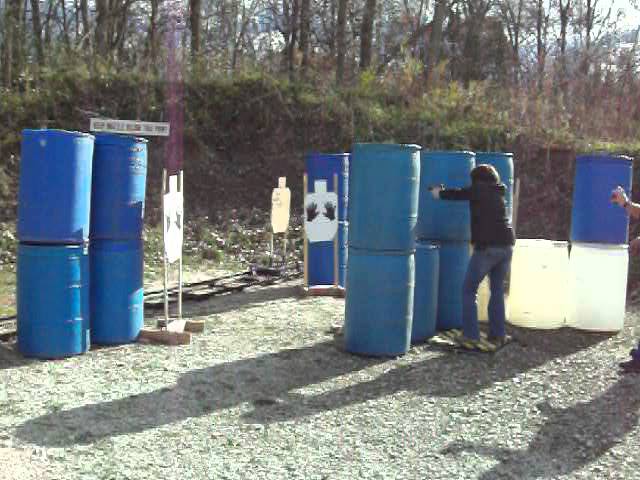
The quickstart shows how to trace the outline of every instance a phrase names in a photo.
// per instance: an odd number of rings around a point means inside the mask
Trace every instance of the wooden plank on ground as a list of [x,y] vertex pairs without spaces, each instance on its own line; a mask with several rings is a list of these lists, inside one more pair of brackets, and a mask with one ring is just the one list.
[[189,345],[191,342],[191,332],[171,332],[166,330],[146,329],[142,329],[137,340],[142,343],[151,343],[168,345],[172,346],[179,345]]

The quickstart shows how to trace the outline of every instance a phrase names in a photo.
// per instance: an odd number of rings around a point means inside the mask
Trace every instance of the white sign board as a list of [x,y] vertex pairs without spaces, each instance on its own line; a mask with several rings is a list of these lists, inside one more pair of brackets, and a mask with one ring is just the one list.
[[169,136],[170,130],[170,124],[162,122],[147,122],[132,120],[116,120],[110,119],[90,118],[90,131],[101,132],[117,133],[142,136]]
[[182,254],[183,238],[183,192],[177,190],[177,176],[169,176],[169,192],[163,195],[163,208],[165,219],[165,225],[164,246],[166,258],[169,263],[173,263],[181,258]]
[[305,200],[305,228],[307,239],[311,243],[323,241],[332,241],[337,233],[338,223],[337,212],[338,198],[336,192],[326,192],[326,186],[327,182],[324,180],[314,181],[314,193],[307,193]]
[[290,214],[291,193],[289,188],[286,187],[286,177],[280,177],[278,188],[273,189],[272,196],[271,223],[273,233],[283,233],[287,231],[289,226]]

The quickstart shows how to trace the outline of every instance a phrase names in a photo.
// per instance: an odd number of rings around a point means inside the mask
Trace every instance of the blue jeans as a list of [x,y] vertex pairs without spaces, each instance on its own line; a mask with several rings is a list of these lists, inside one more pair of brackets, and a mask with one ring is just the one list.
[[489,337],[503,337],[505,333],[505,315],[504,284],[505,278],[510,266],[514,247],[508,246],[495,246],[482,249],[474,249],[465,277],[463,287],[463,304],[462,315],[464,336],[470,339],[479,339],[479,333],[477,306],[477,294],[478,288],[483,279],[488,275],[490,280],[490,300],[488,305]]

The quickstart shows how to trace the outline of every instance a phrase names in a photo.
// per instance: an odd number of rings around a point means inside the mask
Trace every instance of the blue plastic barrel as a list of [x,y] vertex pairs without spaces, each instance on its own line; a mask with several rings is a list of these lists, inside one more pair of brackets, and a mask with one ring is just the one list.
[[90,244],[91,272],[91,341],[96,344],[121,344],[135,341],[143,325],[144,318],[143,301],[143,247],[142,240],[115,241],[107,240],[96,240]]
[[415,231],[418,209],[418,197],[420,169],[419,145],[383,144],[360,144],[353,145],[350,167],[351,171],[349,199],[350,246],[362,249],[399,251],[408,252],[415,248]]
[[352,353],[373,356],[394,356],[406,353],[410,344],[412,324],[415,269],[414,253],[369,251],[355,249],[350,246],[348,256],[347,283],[348,287],[346,291],[344,332],[346,350]]
[[446,188],[462,188],[470,186],[471,182],[470,174],[476,163],[474,153],[465,151],[422,151],[421,155],[420,182],[420,206],[416,234],[418,239],[446,241],[469,241],[471,236],[470,227],[470,213],[469,202],[448,200],[435,200],[428,190],[428,186],[444,184]]
[[489,152],[475,152],[475,165],[486,164],[493,166],[497,171],[500,177],[502,183],[504,183],[507,188],[506,198],[507,214],[510,220],[512,220],[513,210],[514,171],[513,153]]
[[438,299],[437,330],[445,330],[462,328],[462,298],[463,284],[470,258],[471,252],[470,242],[442,242],[440,245],[440,254]]
[[630,196],[632,185],[632,159],[626,156],[616,155],[593,155],[581,155],[576,158],[576,163],[573,198],[571,233],[570,240],[574,242],[618,244],[626,244],[628,240],[629,217],[623,208],[611,203],[610,198],[612,190],[621,185]]
[[416,246],[415,259],[415,277],[414,300],[412,331],[411,343],[420,343],[433,336],[436,331],[438,299],[439,271],[439,245],[432,243],[417,242]]
[[349,153],[329,154],[312,153],[306,156],[306,170],[308,182],[308,192],[314,192],[314,182],[317,180],[327,180],[327,192],[334,192],[334,174],[337,175],[338,185],[338,221],[347,221],[348,203],[349,165]]
[[[334,252],[335,250],[333,241],[325,242],[308,242],[308,282],[310,286],[329,285],[334,285],[334,269],[335,263]],[[345,286],[345,280],[347,256],[348,222],[339,222],[338,227],[338,285]]]
[[98,134],[95,139],[91,223],[91,239],[131,240],[141,238],[143,226],[147,169],[147,140],[130,136],[111,134]]
[[42,130],[23,130],[22,134],[18,202],[17,236],[21,242],[49,244],[81,244],[87,240],[89,236],[92,177],[92,160],[94,148],[94,136],[77,132],[44,129]]
[[89,256],[86,246],[55,246],[18,244],[17,283],[17,325],[18,347],[23,356],[47,359],[62,358],[86,352],[90,348],[89,325]]

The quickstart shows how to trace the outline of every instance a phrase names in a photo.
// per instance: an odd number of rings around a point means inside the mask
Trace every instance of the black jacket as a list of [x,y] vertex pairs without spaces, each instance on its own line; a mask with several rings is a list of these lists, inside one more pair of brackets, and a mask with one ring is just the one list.
[[505,198],[506,188],[505,184],[495,184],[480,182],[474,182],[470,187],[459,189],[445,189],[440,192],[440,198],[446,200],[462,200],[470,202],[471,224],[471,241],[477,249],[489,246],[503,246],[515,244],[515,237],[511,223],[507,216]]

